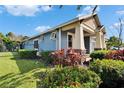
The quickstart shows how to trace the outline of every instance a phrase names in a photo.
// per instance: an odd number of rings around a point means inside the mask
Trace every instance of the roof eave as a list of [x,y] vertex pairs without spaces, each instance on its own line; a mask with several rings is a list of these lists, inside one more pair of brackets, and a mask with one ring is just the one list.
[[89,18],[98,14],[95,13],[93,14],[91,14],[84,16],[77,17],[73,19],[61,24],[57,26],[47,30],[38,35],[32,37],[21,42],[24,42],[28,40],[30,40],[34,38],[39,37],[39,36],[49,32],[51,32],[57,29],[70,24],[81,20]]

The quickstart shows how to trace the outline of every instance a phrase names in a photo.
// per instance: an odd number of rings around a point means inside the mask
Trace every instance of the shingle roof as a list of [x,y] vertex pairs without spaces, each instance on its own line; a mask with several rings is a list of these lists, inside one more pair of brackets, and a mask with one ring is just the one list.
[[[31,38],[28,39],[23,41],[23,42],[40,36],[43,34],[54,31],[55,30],[64,26],[68,25],[77,21],[84,20],[94,16],[96,16],[97,18],[98,19],[97,14],[95,13],[96,14],[91,14],[83,16],[80,16],[70,20],[59,25],[54,27],[42,32],[42,33],[31,37]],[[98,20],[97,20],[99,24],[100,24],[99,20]]]

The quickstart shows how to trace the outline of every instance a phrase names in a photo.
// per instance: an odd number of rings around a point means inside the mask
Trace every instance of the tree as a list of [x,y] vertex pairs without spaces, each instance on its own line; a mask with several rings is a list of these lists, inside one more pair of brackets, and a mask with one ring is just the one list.
[[4,36],[1,32],[0,34],[0,38],[3,39],[4,37]]
[[118,47],[119,43],[120,43],[120,39],[117,37],[113,36],[109,38],[106,43],[107,45],[107,49],[111,49],[113,47]]
[[115,27],[115,29],[118,33],[117,37],[118,39],[118,45],[117,46],[119,51],[120,48],[123,44],[122,34],[123,30],[123,22],[122,18],[117,19],[119,20],[119,23],[118,24],[113,26],[114,29]]
[[6,34],[6,38],[7,36],[10,40],[15,41],[16,39],[16,37],[14,33],[12,32],[8,32],[10,33]]

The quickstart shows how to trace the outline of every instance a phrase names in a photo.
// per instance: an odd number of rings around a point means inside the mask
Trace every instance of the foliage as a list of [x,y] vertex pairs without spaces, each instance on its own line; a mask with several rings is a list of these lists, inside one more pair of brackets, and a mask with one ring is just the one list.
[[120,60],[124,61],[124,50],[114,50],[110,52],[108,52],[105,56],[105,58],[108,59]]
[[35,50],[27,50],[23,49],[18,51],[20,58],[27,59],[36,59],[37,57],[37,51]]
[[97,51],[93,51],[90,55],[91,58],[94,59],[103,59],[105,56],[109,51],[110,50],[95,50]]
[[53,59],[50,57],[50,53],[54,51],[44,51],[40,52],[40,53],[42,60],[46,63],[44,64],[48,64],[47,65],[52,63]]
[[[25,36],[21,36],[23,35],[18,36],[17,37],[14,33],[10,32],[6,34],[6,36],[1,33],[0,34],[0,38],[3,42],[3,45],[1,46],[5,46],[7,51],[17,51],[19,48],[20,42],[25,39],[29,37]],[[2,51],[4,51],[3,49]]]
[[99,87],[99,85],[101,81],[100,82],[100,77],[95,73],[85,68],[81,67],[65,67],[63,68],[57,68],[51,71],[49,70],[41,74],[41,80],[39,84],[39,87],[50,88],[57,88],[57,87],[61,88],[65,88],[69,87],[74,88],[82,88],[80,87],[84,88],[97,87]]
[[119,38],[115,36],[113,36],[109,38],[106,43],[107,45],[107,49],[111,49],[113,47],[118,47],[119,44],[120,46],[119,42],[120,44]]
[[63,49],[62,50],[58,50],[54,52],[52,52],[50,56],[51,56],[52,59],[53,57],[53,64],[56,65],[69,66],[73,66],[82,64],[81,63],[82,55],[81,54],[81,50],[75,49],[66,49],[68,50]]
[[3,50],[3,46],[4,45],[0,44],[0,52],[4,51]]
[[123,84],[124,80],[124,63],[123,61],[111,60],[96,60],[93,62],[92,63],[90,66],[90,69],[96,72],[101,78],[103,82],[102,83],[100,87],[124,87],[124,82]]

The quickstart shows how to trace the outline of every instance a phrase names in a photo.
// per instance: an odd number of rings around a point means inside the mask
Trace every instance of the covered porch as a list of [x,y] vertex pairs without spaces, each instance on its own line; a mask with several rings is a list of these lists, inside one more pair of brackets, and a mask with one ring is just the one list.
[[80,49],[86,51],[87,54],[92,53],[90,52],[94,51],[94,49],[101,49],[105,48],[105,44],[104,35],[102,32],[103,28],[101,30],[101,28],[98,30],[99,29],[95,30],[88,26],[82,23],[78,22],[79,23],[69,25],[65,27],[60,28],[58,32],[57,46],[57,50],[58,48],[59,50],[65,48],[63,49],[71,48],[76,49]]

